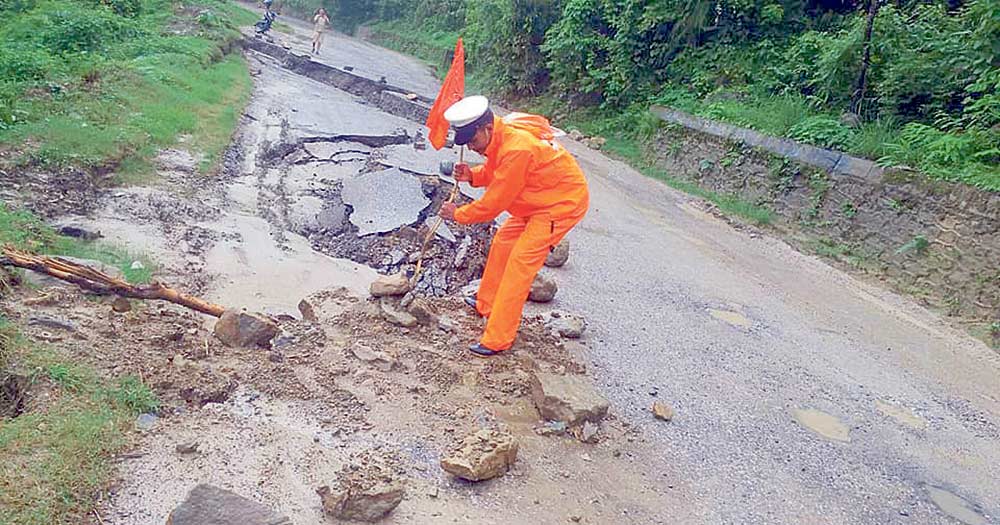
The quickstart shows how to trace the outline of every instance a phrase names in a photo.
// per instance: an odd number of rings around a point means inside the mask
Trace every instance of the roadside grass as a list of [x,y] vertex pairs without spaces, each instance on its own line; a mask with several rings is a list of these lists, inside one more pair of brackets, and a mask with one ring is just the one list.
[[904,167],[917,170],[928,178],[966,184],[989,191],[1000,192],[1000,153],[995,144],[996,137],[982,132],[959,133],[942,131],[930,126],[917,123],[904,124],[898,119],[888,116],[852,127],[840,121],[840,115],[822,111],[801,95],[779,95],[751,90],[745,92],[712,94],[700,99],[683,88],[671,87],[650,101],[699,116],[753,129],[772,136],[790,138],[799,142],[836,150],[867,158],[887,167]]
[[[97,260],[118,268],[123,272],[126,280],[134,284],[142,284],[150,282],[152,275],[156,268],[154,261],[143,255],[132,252],[124,248],[98,242],[85,241],[60,235],[26,210],[13,210],[0,201],[0,245],[9,244],[36,253],[66,256]],[[133,261],[140,261],[143,268],[132,268]]]
[[137,378],[129,376],[110,381],[100,378],[93,369],[26,341],[12,324],[0,315],[0,381],[13,372],[27,377],[29,392],[44,390],[47,394],[44,405],[13,418],[0,420],[0,522],[22,525],[88,523],[99,493],[105,487],[113,472],[112,458],[128,443],[126,432],[137,414],[158,410],[158,402],[154,393]]
[[[233,3],[216,0],[200,0],[183,7],[164,0],[140,0],[141,13],[131,18],[116,15],[102,7],[82,9],[72,0],[40,0],[34,8],[5,15],[6,21],[0,21],[0,46],[9,46],[10,52],[0,52],[0,70],[7,78],[0,82],[0,146],[10,151],[13,164],[55,168],[69,166],[120,170],[119,182],[144,182],[152,171],[151,160],[158,149],[173,145],[182,134],[192,137],[186,146],[205,155],[200,171],[207,173],[215,169],[230,138],[252,86],[247,66],[238,55],[223,56],[223,50],[239,37],[237,26],[252,23],[256,16]],[[75,29],[57,15],[78,17],[82,29]],[[95,31],[90,42],[85,31]]]

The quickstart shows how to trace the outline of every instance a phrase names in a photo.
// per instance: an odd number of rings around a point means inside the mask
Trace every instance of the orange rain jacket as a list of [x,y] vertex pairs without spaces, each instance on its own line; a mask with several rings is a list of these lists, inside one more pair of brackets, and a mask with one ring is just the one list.
[[[478,200],[457,209],[455,215],[456,222],[467,224],[488,222],[506,210],[514,217],[523,218],[546,213],[555,219],[584,215],[588,207],[589,195],[585,177],[572,155],[552,140],[552,133],[529,120],[517,119],[502,119],[495,116],[492,140],[485,151],[486,164],[472,168],[473,179],[471,184],[476,187],[487,187],[485,194]],[[548,128],[546,120],[544,128]]]

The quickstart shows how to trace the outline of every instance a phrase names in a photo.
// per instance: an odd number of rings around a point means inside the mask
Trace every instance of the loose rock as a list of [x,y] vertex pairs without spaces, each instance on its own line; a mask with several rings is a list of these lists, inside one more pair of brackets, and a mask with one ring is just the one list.
[[565,422],[559,421],[546,421],[544,424],[534,429],[535,433],[542,436],[553,435],[559,435],[565,433],[568,427]]
[[585,331],[587,325],[585,319],[579,315],[558,311],[552,311],[542,315],[542,322],[549,331],[554,332],[563,337],[571,339],[577,339],[581,337]]
[[166,525],[293,525],[291,520],[274,512],[263,504],[240,496],[232,492],[206,484],[199,484],[189,493],[186,500],[171,512],[166,521]]
[[388,276],[379,276],[370,286],[370,294],[375,297],[400,296],[405,295],[410,289],[410,283],[408,278],[402,273],[398,273]]
[[666,404],[658,401],[652,404],[651,410],[656,418],[664,421],[668,421],[672,420],[674,413],[673,408]]
[[575,129],[568,131],[568,135],[570,139],[578,141],[584,138],[584,137],[583,133],[576,129]]
[[494,478],[505,474],[516,460],[518,445],[512,434],[504,430],[486,428],[481,429],[465,438],[456,449],[441,460],[441,466],[446,472],[463,479],[471,481],[480,481]]
[[549,267],[561,267],[565,265],[568,260],[570,249],[569,239],[563,239],[548,255],[544,264]]
[[432,325],[435,321],[435,316],[428,304],[425,300],[416,297],[407,308],[407,312],[414,316],[419,324],[424,325]]
[[579,437],[579,441],[586,443],[596,443],[598,440],[599,426],[589,421],[586,421],[580,430]]
[[198,452],[199,442],[189,442],[187,443],[181,443],[176,445],[175,451],[180,454],[193,454]]
[[558,287],[555,280],[542,274],[538,274],[533,282],[528,299],[534,302],[544,303],[552,301],[556,294]]
[[28,324],[35,326],[42,326],[71,332],[75,332],[77,330],[77,326],[72,322],[68,320],[56,317],[41,315],[33,315],[29,317]]
[[394,357],[384,352],[374,350],[360,343],[356,343],[350,347],[350,353],[357,358],[385,372],[391,371],[399,365],[398,360]]
[[380,308],[384,319],[389,322],[395,325],[407,328],[412,328],[418,324],[418,319],[408,312],[399,308],[390,299],[383,297],[380,302]]
[[232,347],[242,347],[246,348],[257,347],[269,348],[272,339],[278,334],[278,325],[261,314],[249,313],[244,311],[226,310],[216,323],[214,329],[215,336],[226,345]]
[[570,376],[538,372],[532,378],[532,398],[541,416],[549,420],[562,421],[570,425],[578,425],[586,421],[597,422],[606,416],[609,406],[608,401],[599,394],[584,376]]
[[59,232],[61,235],[78,238],[85,240],[95,240],[102,237],[101,231],[92,231],[82,225],[76,224],[66,224],[59,227]]
[[334,490],[327,486],[320,487],[317,491],[321,499],[324,511],[336,519],[372,522],[377,521],[389,513],[399,505],[405,493],[405,489],[398,481],[377,483],[369,488],[364,488],[345,483]]
[[317,324],[318,322],[318,317],[315,312],[314,308],[310,302],[303,298],[297,305],[298,309],[304,320],[310,323]]
[[144,431],[149,430],[153,428],[159,418],[153,414],[145,413],[138,416],[135,423],[136,429]]
[[131,303],[126,297],[116,296],[112,301],[112,309],[116,312],[121,313],[125,313],[131,311],[132,307]]

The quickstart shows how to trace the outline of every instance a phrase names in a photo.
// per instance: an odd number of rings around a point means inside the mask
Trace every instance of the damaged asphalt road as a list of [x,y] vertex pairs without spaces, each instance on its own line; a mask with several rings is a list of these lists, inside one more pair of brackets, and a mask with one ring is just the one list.
[[[463,317],[456,332],[415,333],[384,325],[346,296],[330,295],[330,286],[342,286],[359,297],[376,274],[404,270],[429,215],[450,187],[431,170],[455,152],[418,149],[423,126],[395,104],[406,96],[354,94],[286,68],[281,57],[247,51],[257,86],[219,183],[208,187],[181,165],[167,170],[166,184],[196,198],[169,198],[155,188],[131,188],[87,202],[90,225],[163,261],[167,279],[199,274],[193,285],[211,298],[272,312],[294,312],[301,297],[312,297],[329,329],[314,336],[325,343],[260,362],[225,404],[209,404],[210,412],[180,412],[149,440],[151,450],[167,450],[206,431],[221,437],[191,461],[163,453],[125,466],[113,508],[121,523],[156,523],[194,482],[208,478],[264,500],[305,523],[315,518],[319,503],[313,489],[365,450],[382,450],[408,466],[417,486],[387,523],[406,523],[466,517],[469,522],[546,523],[575,518],[591,523],[991,523],[1000,515],[1000,357],[910,301],[852,278],[773,239],[735,229],[696,201],[568,139],[592,185],[592,210],[570,237],[573,249],[566,267],[546,270],[561,290],[553,303],[529,308],[532,315],[555,307],[584,315],[588,328],[582,345],[573,344],[571,358],[550,353],[545,338],[530,339],[507,361],[469,364],[448,350],[477,335],[474,320]],[[573,439],[535,436],[536,412],[524,400],[527,379],[535,369],[588,374],[611,404],[612,418],[595,448]],[[480,486],[445,480],[434,466],[449,439],[441,436],[443,421],[466,427],[491,418],[506,421],[526,441],[513,474]],[[453,237],[437,239],[423,290],[427,295],[450,295],[477,274],[485,254],[486,231],[454,227]],[[390,210],[371,210],[384,234],[365,235],[351,213],[380,203],[352,193],[350,181],[387,170],[407,181]],[[357,366],[350,340],[375,340],[403,365],[388,371]],[[397,78],[426,78],[426,68],[385,51]],[[656,419],[649,407],[663,401],[675,410],[670,423]],[[468,259],[458,266],[453,254],[464,238],[472,239]],[[362,45],[338,36],[327,42],[330,48]],[[379,52],[365,44],[365,58],[378,68]],[[235,356],[198,357],[214,367]],[[482,413],[482,392],[489,392],[492,409]],[[343,408],[343,420],[318,406]],[[434,89],[407,87],[424,98]],[[133,513],[138,500],[153,510]],[[320,59],[336,67],[338,53]]]

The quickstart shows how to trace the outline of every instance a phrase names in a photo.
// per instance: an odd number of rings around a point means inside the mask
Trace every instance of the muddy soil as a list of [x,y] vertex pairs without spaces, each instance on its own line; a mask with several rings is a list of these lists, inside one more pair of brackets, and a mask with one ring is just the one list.
[[[110,523],[158,524],[196,482],[211,482],[268,503],[300,524],[324,521],[316,488],[335,482],[352,465],[390,461],[396,478],[407,486],[407,498],[386,523],[424,523],[436,519],[464,517],[467,522],[492,523],[500,516],[513,523],[563,522],[572,516],[602,524],[624,515],[649,524],[657,521],[655,490],[645,488],[643,468],[636,464],[642,446],[629,426],[612,417],[602,424],[597,445],[580,444],[570,433],[545,437],[535,434],[540,419],[531,402],[528,385],[532,372],[582,373],[587,366],[535,319],[526,323],[518,354],[504,360],[473,361],[461,350],[481,330],[481,321],[455,298],[431,300],[430,308],[448,322],[406,330],[384,322],[376,304],[341,288],[321,291],[307,298],[316,312],[317,323],[284,318],[280,321],[282,332],[271,350],[226,348],[210,335],[199,315],[169,305],[139,304],[130,313],[116,313],[109,304],[60,287],[35,290],[20,288],[5,298],[2,307],[30,338],[44,342],[112,376],[134,373],[154,388],[164,403],[154,427],[137,435],[136,447],[120,459],[121,476],[100,515]],[[510,428],[522,444],[516,469],[499,480],[473,485],[447,476],[438,466],[441,457],[470,430],[496,426]],[[74,329],[59,331],[31,319],[58,318]],[[359,347],[387,356],[383,362],[364,361]],[[197,453],[178,452],[177,446],[197,443]]]
[[[601,423],[595,442],[581,443],[573,429],[544,432],[530,397],[530,379],[536,371],[583,375],[589,369],[581,346],[548,333],[537,316],[528,316],[512,356],[483,362],[468,357],[465,347],[477,338],[484,323],[453,293],[481,273],[493,225],[462,227],[450,223],[430,242],[417,292],[425,297],[436,321],[411,329],[386,323],[377,303],[366,298],[367,286],[379,272],[413,272],[415,257],[453,183],[437,171],[440,160],[456,160],[454,151],[429,151],[420,137],[420,124],[372,108],[365,100],[288,71],[271,58],[248,53],[256,90],[219,174],[209,178],[195,169],[201,159],[185,141],[157,156],[158,180],[148,186],[107,189],[101,184],[83,182],[78,196],[67,202],[54,186],[39,184],[23,189],[22,202],[59,224],[70,224],[152,256],[158,263],[155,278],[224,304],[264,311],[279,321],[281,332],[269,350],[225,348],[211,333],[212,319],[169,305],[135,303],[132,311],[118,314],[105,299],[87,297],[69,288],[16,289],[1,300],[0,308],[32,338],[93,366],[108,377],[135,374],[156,391],[163,405],[152,428],[135,432],[135,448],[119,458],[118,477],[99,512],[104,523],[159,524],[197,482],[212,483],[267,504],[301,524],[325,521],[317,488],[371,465],[382,465],[407,487],[407,497],[385,523],[464,522],[468,523],[665,522],[662,500],[674,496],[640,458],[650,455],[640,435],[613,415]],[[495,480],[471,485],[442,472],[439,458],[471,431],[489,427],[506,427],[519,439],[520,456],[511,473]],[[390,172],[418,188],[417,194],[346,203],[344,188],[366,176]],[[353,217],[362,207],[387,212],[390,228],[364,235]],[[312,306],[317,318],[303,321],[297,306],[304,297]],[[463,185],[457,202],[468,202],[477,193]],[[58,318],[61,330],[32,319]],[[420,209],[407,216],[396,208]]]

